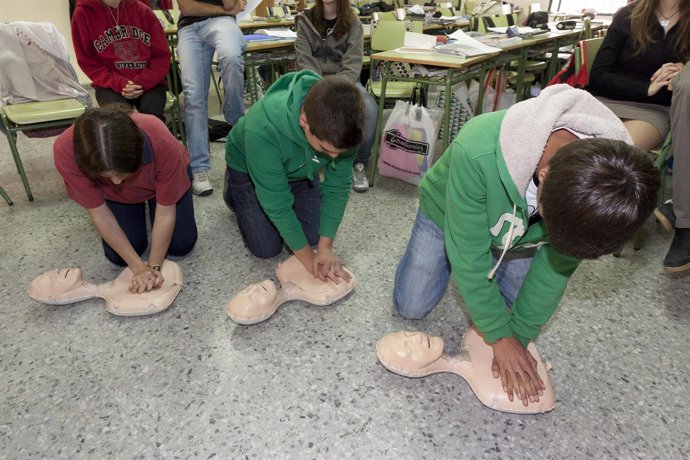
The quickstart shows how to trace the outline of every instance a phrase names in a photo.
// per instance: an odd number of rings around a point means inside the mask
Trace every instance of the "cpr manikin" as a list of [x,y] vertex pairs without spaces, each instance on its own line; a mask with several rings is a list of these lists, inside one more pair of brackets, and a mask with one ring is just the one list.
[[351,276],[349,281],[341,280],[340,284],[330,281],[323,282],[313,277],[295,256],[292,256],[277,266],[276,274],[280,282],[281,288],[277,288],[273,281],[267,280],[252,284],[233,297],[226,306],[226,311],[229,317],[238,324],[247,325],[255,324],[264,321],[273,315],[281,304],[292,300],[300,300],[315,305],[322,306],[329,305],[341,299],[351,292],[357,283],[355,277],[348,271]]
[[174,262],[166,260],[161,267],[161,272],[165,281],[160,287],[141,294],[130,293],[129,289],[133,275],[129,268],[125,268],[115,280],[98,285],[85,281],[80,268],[61,268],[44,273],[33,280],[28,287],[28,295],[38,302],[55,305],[62,305],[69,304],[92,298],[103,298],[106,302],[106,308],[110,313],[120,316],[134,316],[154,314],[163,311],[169,307],[181,289],[182,277],[180,267]]
[[382,365],[391,372],[404,376],[417,378],[439,373],[454,373],[466,380],[479,400],[489,408],[500,411],[524,414],[545,413],[555,408],[555,393],[545,365],[534,344],[530,342],[527,348],[537,362],[537,373],[544,383],[545,388],[538,402],[529,402],[526,407],[518,397],[511,402],[502,387],[500,378],[494,378],[491,367],[493,359],[492,347],[486,343],[473,327],[464,336],[460,353],[456,356],[449,356],[443,353],[444,343],[442,338],[430,336],[420,332],[398,332],[389,334],[380,339],[376,346],[377,356]]

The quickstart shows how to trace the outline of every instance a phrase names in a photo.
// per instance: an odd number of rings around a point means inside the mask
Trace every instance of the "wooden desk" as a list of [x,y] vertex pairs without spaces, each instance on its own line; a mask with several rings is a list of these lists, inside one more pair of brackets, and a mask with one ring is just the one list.
[[[389,81],[398,81],[415,82],[424,85],[444,86],[445,90],[443,126],[443,146],[444,150],[450,143],[449,120],[452,86],[460,82],[477,77],[481,84],[484,80],[487,69],[493,66],[493,59],[501,53],[488,54],[467,59],[444,54],[432,52],[400,52],[393,50],[370,55],[373,62],[375,60],[384,62],[381,79],[381,92],[379,103],[374,145],[372,151],[372,157],[369,183],[373,186],[375,177],[380,148],[383,111],[385,100],[386,86]],[[447,72],[439,76],[417,77],[409,78],[394,75],[390,75],[390,68],[394,62],[401,62],[405,63],[447,68]],[[480,90],[478,104],[480,108],[482,103],[482,95]],[[372,61],[372,70],[374,66]]]

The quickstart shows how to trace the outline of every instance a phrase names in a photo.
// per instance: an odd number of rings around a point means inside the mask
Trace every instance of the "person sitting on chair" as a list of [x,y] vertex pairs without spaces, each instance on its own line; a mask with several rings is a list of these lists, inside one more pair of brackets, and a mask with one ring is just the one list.
[[86,75],[92,80],[97,101],[100,106],[112,103],[123,103],[135,107],[139,112],[154,115],[163,121],[167,87],[166,77],[170,64],[170,50],[163,28],[148,4],[139,0],[78,0],[71,23],[72,37],[78,63]]
[[672,273],[690,270],[690,48],[690,2],[674,0],[639,0],[620,9],[613,19],[591,69],[588,90],[624,121],[636,146],[647,152],[662,142],[671,131],[674,158],[673,171],[673,201],[654,211],[666,228],[677,230],[663,262],[664,269]]

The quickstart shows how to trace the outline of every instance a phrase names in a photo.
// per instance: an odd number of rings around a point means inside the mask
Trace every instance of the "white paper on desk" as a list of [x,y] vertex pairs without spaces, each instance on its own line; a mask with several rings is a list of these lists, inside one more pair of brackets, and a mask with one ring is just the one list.
[[[492,32],[503,34],[506,34],[507,32],[508,27],[490,27],[486,29]],[[519,34],[526,34],[535,33],[537,30],[533,28],[529,27],[518,27],[518,30]]]
[[245,9],[241,12],[236,15],[236,20],[237,22],[250,20],[251,19],[250,15],[252,11],[256,9],[261,2],[261,0],[248,0]]
[[404,48],[408,49],[413,48],[427,50],[431,50],[436,44],[436,36],[428,35],[420,33],[409,32],[405,32],[404,39]]
[[478,41],[470,37],[461,30],[457,30],[448,37],[456,40],[455,42],[447,45],[436,46],[433,50],[443,53],[456,55],[462,57],[469,57],[500,52],[502,49],[489,46]]
[[408,8],[407,9],[408,12],[412,14],[423,15],[425,14],[424,8],[420,5],[416,4]]
[[254,33],[259,34],[269,35],[273,37],[284,38],[296,38],[296,32],[285,28],[272,28],[268,29],[259,29]]

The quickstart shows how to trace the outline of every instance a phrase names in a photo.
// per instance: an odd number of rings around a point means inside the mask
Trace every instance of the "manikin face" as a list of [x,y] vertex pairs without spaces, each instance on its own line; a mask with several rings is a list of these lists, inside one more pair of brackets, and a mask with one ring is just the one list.
[[277,289],[274,283],[269,280],[264,280],[263,282],[252,284],[240,292],[236,297],[237,301],[250,305],[256,308],[267,307],[272,306],[277,294]]
[[68,294],[80,286],[84,283],[82,275],[81,269],[77,268],[62,268],[44,273],[32,281],[29,287],[30,293],[38,297],[55,297],[59,298]]
[[386,362],[393,366],[401,368],[411,368],[416,369],[425,367],[437,360],[443,354],[443,342],[441,338],[432,336],[419,332],[404,332],[404,331],[386,335],[382,340],[380,344],[379,351]]

